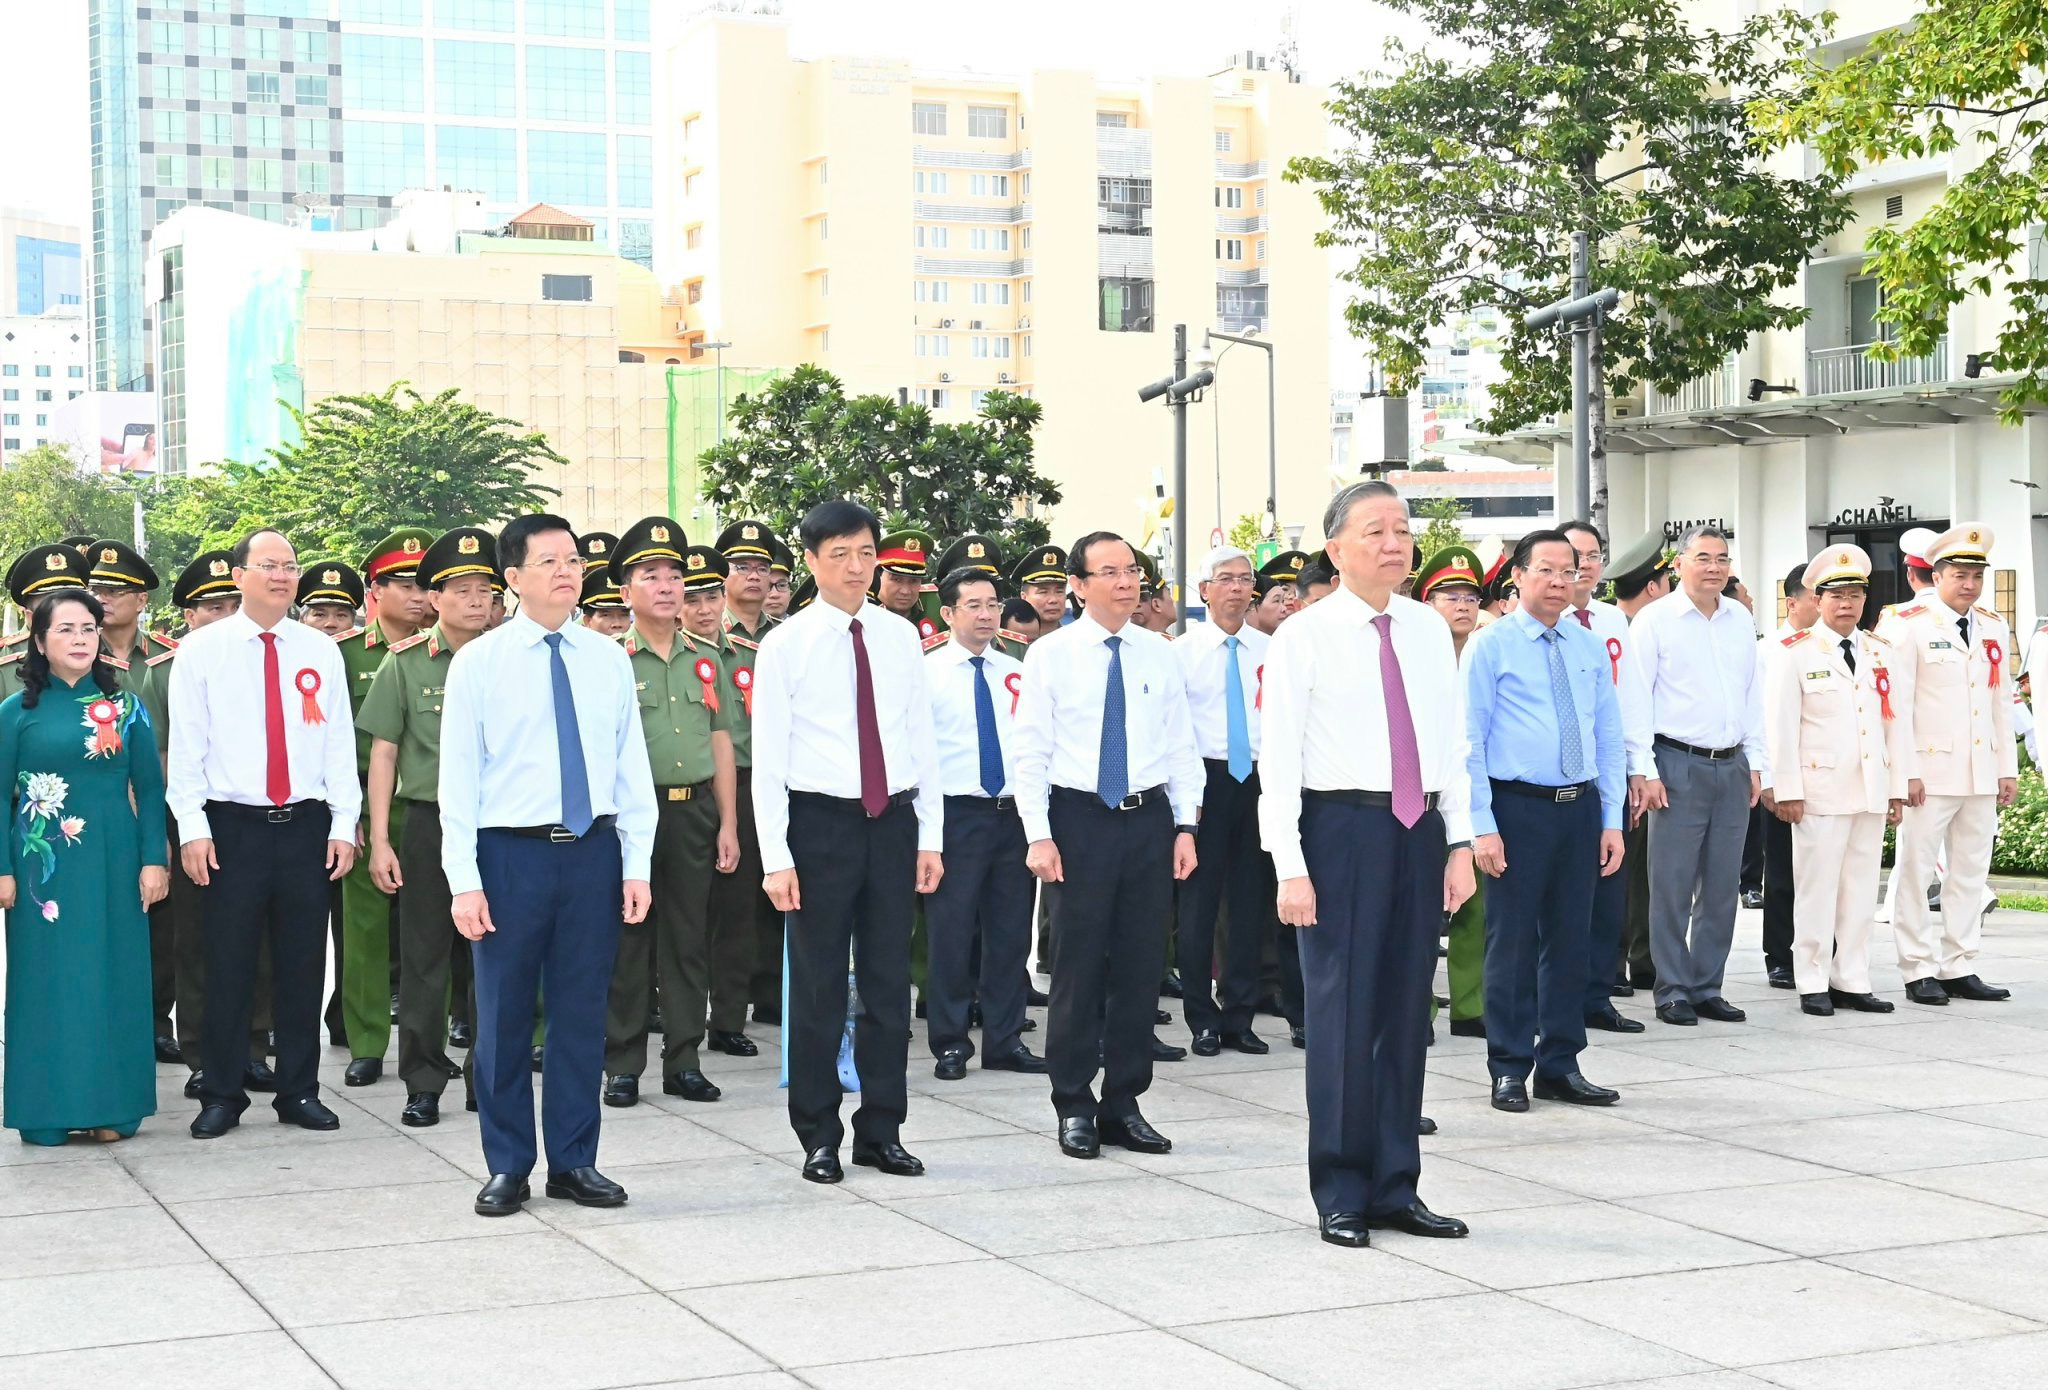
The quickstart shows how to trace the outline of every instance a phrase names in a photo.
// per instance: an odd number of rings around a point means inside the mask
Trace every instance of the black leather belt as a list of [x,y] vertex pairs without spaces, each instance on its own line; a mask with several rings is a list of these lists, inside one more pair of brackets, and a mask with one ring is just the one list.
[[[1306,789],[1301,793],[1305,801],[1319,801],[1339,804],[1390,809],[1392,804],[1391,792],[1360,790],[1320,790]],[[1425,809],[1434,809],[1439,805],[1440,793],[1431,792],[1424,794]]]
[[1571,803],[1594,792],[1597,784],[1593,780],[1562,786],[1551,786],[1512,780],[1489,779],[1494,791],[1508,793],[1528,798],[1559,803]]
[[1016,807],[1016,796],[1006,795],[993,797],[962,794],[958,795],[946,795],[944,803],[949,812],[956,809],[977,810],[990,810],[1000,812],[1013,811]]
[[553,843],[573,843],[599,830],[611,826],[616,818],[612,815],[597,816],[582,837],[561,824],[517,827],[485,827],[523,838],[547,840]]
[[1734,757],[1743,751],[1741,744],[1721,749],[1714,749],[1692,745],[1657,733],[1654,737],[1655,744],[1670,748],[1713,761],[1727,760]]
[[1060,786],[1051,787],[1051,792],[1084,799],[1117,811],[1129,811],[1138,809],[1152,802],[1164,800],[1167,794],[1167,787],[1163,784],[1129,793],[1119,802],[1112,805],[1103,801],[1098,793]]
[[[852,808],[866,815],[864,803],[859,797],[840,797],[814,792],[792,790],[788,794],[792,802],[806,800],[841,808]],[[918,789],[914,787],[890,795],[882,813],[894,808],[911,804],[917,799]]]
[[287,824],[292,822],[297,814],[310,814],[316,810],[325,814],[332,814],[326,802],[313,799],[307,799],[281,806],[265,806],[223,801],[209,801],[205,803],[205,811],[209,817],[224,815],[230,818],[274,824]]

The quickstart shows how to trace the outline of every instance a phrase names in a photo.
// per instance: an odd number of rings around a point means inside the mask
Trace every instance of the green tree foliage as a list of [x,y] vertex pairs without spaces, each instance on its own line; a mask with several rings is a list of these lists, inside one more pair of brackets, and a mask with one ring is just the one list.
[[1427,522],[1416,539],[1426,558],[1451,545],[1470,545],[1460,525],[1465,515],[1455,498],[1422,499],[1414,508],[1414,517]]
[[1805,310],[1773,299],[1795,283],[1813,247],[1841,226],[1849,213],[1837,178],[1778,177],[1760,165],[1747,106],[1726,93],[1771,94],[1787,90],[1795,55],[1818,39],[1821,22],[1791,10],[1755,16],[1726,34],[1689,24],[1679,0],[1390,0],[1395,8],[1424,22],[1434,35],[1426,49],[1391,46],[1383,70],[1338,83],[1329,109],[1356,144],[1337,154],[1292,159],[1286,177],[1315,184],[1330,224],[1319,240],[1356,251],[1348,318],[1395,389],[1412,389],[1421,375],[1428,330],[1462,313],[1493,305],[1507,311],[1506,384],[1495,388],[1485,430],[1507,430],[1566,410],[1570,393],[1568,348],[1560,330],[1527,331],[1520,314],[1566,294],[1572,232],[1587,231],[1593,246],[1593,284],[1622,290],[1622,307],[1605,322],[1604,353],[1608,388],[1622,395],[1644,380],[1670,390],[1713,369],[1755,333],[1802,322]]
[[1881,33],[1847,62],[1814,57],[1802,69],[1808,85],[1793,98],[1767,97],[1756,103],[1757,118],[1776,138],[1811,142],[1832,177],[1886,158],[1951,158],[1968,170],[1949,182],[1940,200],[1909,224],[1879,224],[1866,240],[1867,269],[1879,279],[1886,297],[1879,316],[1893,331],[1872,353],[1887,358],[1928,354],[1947,326],[1948,311],[1967,296],[1993,292],[1993,270],[2018,273],[2007,285],[2010,309],[1994,343],[1982,354],[1989,369],[2020,377],[2001,397],[2006,419],[2016,423],[2024,406],[2048,402],[2048,277],[2048,270],[2027,264],[2029,231],[2048,221],[2048,9],[2037,0],[1925,0],[1911,26]]
[[1260,542],[1270,538],[1266,535],[1263,516],[1248,513],[1239,515],[1227,533],[1228,544],[1251,553]]
[[1033,433],[1043,409],[1033,398],[991,390],[979,419],[962,424],[934,422],[927,408],[881,395],[846,396],[838,378],[808,363],[754,393],[738,395],[731,405],[728,439],[701,454],[700,472],[706,497],[722,518],[756,517],[792,539],[804,514],[821,501],[844,497],[862,502],[882,517],[885,528],[916,526],[944,541],[974,531],[996,540],[1007,557],[1048,540],[1049,527],[1024,509],[1058,504],[1062,494],[1035,469]]
[[130,540],[133,535],[133,494],[127,481],[116,482],[96,473],[81,473],[68,450],[58,445],[45,445],[11,454],[0,474],[0,573],[26,550],[73,535]]

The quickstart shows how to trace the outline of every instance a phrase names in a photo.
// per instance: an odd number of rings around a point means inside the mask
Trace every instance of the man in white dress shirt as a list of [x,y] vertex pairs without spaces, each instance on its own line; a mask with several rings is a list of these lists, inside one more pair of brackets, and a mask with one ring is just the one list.
[[899,1143],[907,1102],[907,1041],[910,1024],[910,939],[915,894],[940,887],[944,830],[942,783],[917,630],[868,599],[881,533],[875,514],[857,503],[836,499],[813,508],[800,525],[806,563],[818,588],[815,601],[766,634],[755,664],[752,790],[767,897],[787,918],[787,1011],[784,1022],[790,1121],[806,1156],[802,1177],[822,1184],[842,1181],[838,1053],[846,1015],[848,953],[851,948],[861,1004],[853,1045],[862,1101],[853,1118],[855,1164],[898,1176],[920,1176],[924,1166]]
[[971,965],[975,944],[980,944],[978,988],[982,1018],[981,1068],[1043,1074],[1047,1063],[1022,1043],[1035,882],[1025,864],[1026,844],[1012,781],[1015,710],[1021,698],[1023,665],[994,646],[1003,608],[993,575],[982,568],[958,568],[942,576],[937,590],[948,632],[927,640],[924,664],[945,801],[944,877],[925,903],[930,945],[925,989],[936,1078],[959,1080],[976,1049],[969,1035],[969,1013],[978,989]]
[[1417,1196],[1427,1005],[1441,923],[1474,892],[1464,699],[1450,629],[1436,610],[1397,594],[1411,571],[1413,542],[1407,506],[1393,487],[1372,480],[1351,485],[1332,499],[1324,518],[1326,553],[1341,579],[1329,596],[1295,616],[1277,633],[1267,654],[1259,821],[1264,844],[1275,860],[1280,922],[1297,928],[1305,983],[1310,1183],[1323,1240],[1348,1247],[1365,1247],[1372,1227],[1450,1239],[1467,1235],[1466,1223],[1432,1213]]
[[331,884],[349,872],[362,793],[355,774],[355,737],[342,657],[333,640],[288,618],[299,575],[295,552],[283,534],[267,529],[251,533],[233,549],[231,573],[242,596],[241,611],[188,636],[174,665],[170,691],[173,726],[167,775],[167,804],[176,821],[183,870],[201,890],[205,921],[207,1003],[202,1032],[202,1109],[190,1128],[194,1138],[216,1139],[235,1126],[248,1103],[243,1076],[248,1055],[250,997],[262,942],[270,943],[277,1056],[275,1108],[280,1121],[315,1130],[336,1130],[340,1120],[317,1099],[318,1031]]
[[[1017,720],[1014,776],[1032,872],[1050,888],[1054,946],[1046,1049],[1061,1150],[1073,1158],[1095,1158],[1104,1142],[1147,1154],[1172,1148],[1138,1110],[1153,1072],[1153,1021],[1173,883],[1196,868],[1195,834],[1203,783],[1180,665],[1166,639],[1133,623],[1143,572],[1132,546],[1111,533],[1085,535],[1068,553],[1069,574],[1084,610],[1077,619],[1029,647]],[[1099,1065],[1104,1080],[1099,1102],[1093,1088]]]
[[513,519],[499,534],[498,557],[508,585],[521,601],[515,617],[461,647],[448,670],[443,709],[440,780],[443,856],[456,927],[473,945],[475,995],[474,1086],[489,1179],[474,1203],[480,1216],[511,1215],[529,1198],[527,1177],[537,1158],[529,1045],[539,997],[546,1000],[542,1109],[548,1196],[601,1207],[622,1205],[627,1192],[596,1169],[605,1044],[605,1009],[622,925],[646,918],[657,809],[630,661],[618,643],[574,621],[587,563],[568,521],[535,513]]
[[1635,659],[1625,672],[1653,735],[1648,760],[1638,750],[1631,772],[1644,777],[1643,802],[1650,816],[1651,938],[1657,1017],[1668,1025],[1693,1026],[1701,1018],[1740,1023],[1747,1014],[1722,998],[1722,982],[1734,929],[1741,861],[1751,810],[1759,801],[1766,768],[1760,668],[1752,613],[1724,592],[1731,563],[1727,536],[1714,526],[1689,528],[1678,541],[1678,590],[1644,608],[1632,625]]
[[[1257,841],[1258,774],[1262,678],[1269,637],[1246,623],[1256,580],[1249,557],[1239,548],[1220,547],[1204,559],[1199,574],[1208,620],[1191,626],[1172,646],[1186,682],[1196,745],[1204,764],[1203,814],[1196,838],[1197,868],[1178,895],[1178,948],[1186,1018],[1196,1055],[1216,1056],[1222,1048],[1263,1055],[1269,1048],[1251,1029],[1258,997],[1270,860]],[[1216,949],[1218,914],[1227,904],[1229,915],[1220,961]]]

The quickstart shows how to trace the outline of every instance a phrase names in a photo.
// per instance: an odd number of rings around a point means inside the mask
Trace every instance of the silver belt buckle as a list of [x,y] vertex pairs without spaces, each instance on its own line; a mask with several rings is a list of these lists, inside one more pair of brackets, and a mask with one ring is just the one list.
[[1555,802],[1560,803],[1574,802],[1579,797],[1581,788],[1577,785],[1572,785],[1555,789]]
[[1115,809],[1119,811],[1127,811],[1141,808],[1144,802],[1144,794],[1142,791],[1129,794],[1118,803]]
[[576,842],[579,837],[563,825],[555,825],[550,828],[548,837],[551,843],[563,844]]
[[287,806],[283,807],[270,808],[266,813],[266,818],[269,823],[280,824],[292,822],[293,816],[293,809]]

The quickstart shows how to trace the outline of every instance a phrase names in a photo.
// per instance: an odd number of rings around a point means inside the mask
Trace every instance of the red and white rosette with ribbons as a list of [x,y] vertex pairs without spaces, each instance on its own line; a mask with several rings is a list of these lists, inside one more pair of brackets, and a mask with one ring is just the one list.
[[1989,684],[1993,689],[2000,685],[2000,670],[2004,654],[2000,643],[1993,639],[1984,639],[1983,646],[1990,665]]
[[1892,686],[1888,670],[1882,666],[1876,666],[1873,673],[1873,685],[1880,698],[1882,719],[1889,720],[1894,719],[1894,713],[1890,698]]
[[732,674],[732,680],[742,697],[744,712],[750,720],[752,716],[752,693],[754,678],[751,667],[736,667]]
[[1619,665],[1623,652],[1623,645],[1620,639],[1615,637],[1609,637],[1605,643],[1606,649],[1610,659],[1613,684],[1619,685]]
[[1021,672],[1012,672],[1004,677],[1004,684],[1012,696],[1011,714],[1015,716],[1021,694],[1022,677]]
[[310,668],[302,668],[294,678],[294,684],[302,698],[302,722],[309,725],[327,722],[317,699],[321,686],[321,679],[318,672]]
[[1263,693],[1263,665],[1256,667],[1256,684],[1254,708],[1262,711]]
[[86,714],[92,728],[92,745],[89,755],[95,757],[112,754],[119,751],[121,744],[117,727],[120,709],[113,699],[101,698],[88,703]]
[[935,624],[928,618],[920,618],[917,622],[917,629],[921,640],[928,639],[936,635],[937,631]]
[[694,665],[694,672],[702,685],[703,699],[707,707],[715,713],[718,709],[716,689],[717,666],[709,657],[699,657]]

